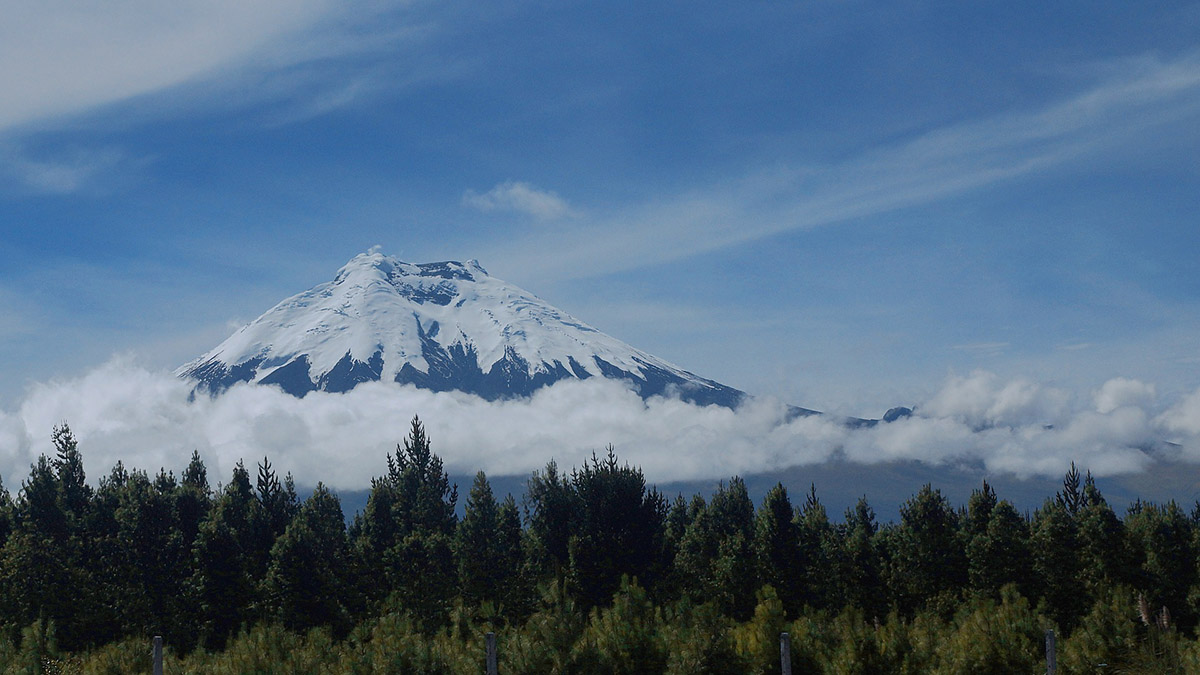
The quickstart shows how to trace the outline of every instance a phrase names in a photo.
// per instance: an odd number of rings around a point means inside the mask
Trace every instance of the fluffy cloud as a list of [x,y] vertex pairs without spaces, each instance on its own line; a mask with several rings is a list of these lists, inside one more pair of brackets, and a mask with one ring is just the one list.
[[1068,408],[1070,394],[1064,391],[1045,387],[1029,380],[1019,379],[1002,382],[995,374],[979,371],[966,377],[951,376],[940,391],[922,408],[929,416],[950,418],[974,428],[1001,426],[1023,426],[1052,423],[1062,418]]
[[459,393],[435,393],[389,383],[366,383],[345,394],[312,393],[300,400],[269,387],[238,385],[217,398],[191,397],[190,386],[167,373],[152,372],[119,358],[78,378],[34,385],[14,411],[0,414],[0,471],[13,487],[39,453],[49,453],[51,427],[66,420],[79,438],[92,477],[106,473],[116,461],[155,472],[160,467],[180,471],[193,449],[200,452],[214,477],[225,480],[238,460],[254,463],[265,455],[304,484],[322,480],[340,489],[360,489],[384,470],[384,458],[406,434],[413,414],[422,417],[437,452],[454,474],[484,470],[494,475],[521,475],[544,466],[551,458],[572,467],[611,442],[622,459],[642,467],[653,481],[719,478],[841,459],[864,464],[914,459],[933,465],[965,465],[1017,476],[1058,476],[1072,461],[1100,476],[1141,471],[1155,461],[1144,449],[1169,432],[1194,445],[1200,434],[1200,391],[1157,417],[1145,407],[1147,386],[1114,380],[1100,389],[1122,405],[1088,405],[1088,399],[1026,381],[1003,382],[988,372],[953,378],[910,418],[854,430],[825,415],[788,420],[786,405],[770,399],[755,400],[736,411],[718,407],[700,407],[664,397],[644,401],[620,383],[605,380],[565,381],[541,390],[529,399],[489,402]]
[[1126,378],[1114,378],[1105,383],[1094,395],[1096,411],[1102,414],[1108,414],[1119,408],[1127,406],[1145,406],[1153,403],[1155,398],[1155,389],[1154,385]]
[[468,189],[464,194],[462,200],[464,205],[486,212],[499,211],[508,211],[526,214],[541,220],[553,220],[562,218],[572,214],[566,201],[553,192],[542,190],[526,182],[509,181],[498,184],[486,193],[480,194]]
[[1197,390],[1165,411],[1156,421],[1172,435],[1172,440],[1180,445],[1184,456],[1195,461],[1200,461],[1200,390]]

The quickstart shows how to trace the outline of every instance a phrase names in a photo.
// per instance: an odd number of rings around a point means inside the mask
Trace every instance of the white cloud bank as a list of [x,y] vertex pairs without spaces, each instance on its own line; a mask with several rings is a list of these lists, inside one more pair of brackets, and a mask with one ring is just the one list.
[[417,413],[425,423],[435,449],[452,473],[470,473],[482,468],[492,475],[524,475],[552,459],[571,467],[611,442],[622,459],[642,467],[653,482],[718,478],[818,463],[835,458],[866,464],[895,460],[917,460],[934,465],[970,465],[998,474],[1059,476],[1072,461],[1100,476],[1137,472],[1151,466],[1155,459],[1143,449],[1157,444],[1175,460],[1200,462],[1200,391],[1157,414],[1147,406],[1148,384],[1114,379],[1093,400],[1027,381],[1002,382],[988,372],[953,378],[912,417],[855,431],[824,415],[786,421],[786,406],[771,399],[756,400],[736,411],[659,398],[644,401],[619,383],[605,380],[565,381],[542,390],[530,399],[490,403],[469,395],[431,392],[385,383],[366,383],[345,394],[312,393],[300,400],[268,387],[240,385],[217,398],[198,397],[189,401],[190,386],[167,373],[149,371],[118,358],[78,378],[34,385],[12,412],[0,412],[0,470],[10,490],[18,487],[38,454],[51,452],[49,440],[52,426],[66,420],[79,438],[89,473],[96,480],[121,459],[128,468],[182,470],[193,448],[205,459],[213,480],[226,480],[239,458],[251,464],[265,456],[306,485],[321,480],[340,489],[361,489],[384,470],[384,458],[406,434],[411,417]]

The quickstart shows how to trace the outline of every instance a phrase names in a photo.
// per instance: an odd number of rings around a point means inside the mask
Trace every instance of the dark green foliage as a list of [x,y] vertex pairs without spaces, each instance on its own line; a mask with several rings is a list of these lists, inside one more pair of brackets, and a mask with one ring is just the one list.
[[1060,661],[1063,668],[1072,673],[1093,673],[1103,664],[1115,672],[1137,652],[1139,643],[1148,628],[1139,623],[1138,611],[1132,590],[1125,588],[1108,589],[1105,597],[1098,599],[1089,612],[1081,621],[1078,629],[1062,644]]
[[1073,519],[1084,505],[1084,495],[1081,489],[1080,480],[1080,474],[1073,461],[1069,470],[1065,475],[1063,482],[1063,489],[1055,497],[1056,503],[1061,506]]
[[753,608],[756,572],[753,562],[754,508],[743,481],[735,476],[728,484],[722,483],[709,504],[696,512],[682,539],[676,561],[685,592],[695,603],[712,602],[723,612],[740,619],[748,618]]
[[77,623],[75,599],[66,589],[79,588],[87,579],[84,571],[70,564],[62,552],[62,548],[51,537],[33,530],[22,529],[9,538],[0,555],[0,586],[3,590],[3,607],[6,623],[18,626],[28,625],[38,619],[69,625]]
[[[12,534],[8,537],[3,550],[3,567],[0,571],[0,588],[4,593],[3,604],[13,625],[26,625],[36,619],[54,623],[56,638],[64,649],[72,650],[107,636],[97,635],[95,625],[101,615],[93,574],[97,561],[86,555],[88,544],[85,527],[89,519],[94,492],[87,482],[78,445],[66,423],[54,428],[52,438],[56,457],[38,456],[12,510]],[[62,589],[76,589],[67,594]]]
[[177,486],[163,474],[153,483],[144,472],[134,471],[118,490],[118,505],[114,514],[116,529],[110,550],[115,559],[113,567],[121,571],[113,581],[117,592],[114,604],[118,611],[118,620],[126,634],[166,634],[175,637],[182,634],[177,618],[179,594],[178,580],[185,576],[190,566],[191,551],[184,544],[174,508],[174,493]]
[[454,545],[458,568],[459,592],[467,605],[474,607],[486,602],[502,610],[511,611],[524,604],[525,586],[522,574],[521,526],[519,513],[512,497],[508,496],[503,503],[497,503],[485,474],[481,471],[477,475],[468,497],[465,513],[457,528]]
[[567,477],[560,473],[556,463],[551,459],[543,472],[534,471],[527,484],[526,501],[527,515],[535,566],[544,574],[551,574],[559,579],[565,578],[569,563],[569,549],[572,525],[575,520],[574,512],[576,505],[573,492]]
[[1197,584],[1197,552],[1194,546],[1195,536],[1193,524],[1174,501],[1164,506],[1148,505],[1131,512],[1126,521],[1126,527],[1134,587],[1142,591],[1154,610],[1165,607],[1175,620],[1190,628],[1195,624],[1195,611],[1188,602],[1188,591]]
[[811,485],[802,509],[796,517],[796,522],[800,553],[800,567],[799,580],[803,583],[798,595],[798,603],[818,608],[827,608],[840,604],[837,599],[838,589],[837,581],[827,572],[834,568],[840,546],[835,531],[824,506],[817,497],[815,485]]
[[270,566],[264,581],[264,599],[272,618],[289,629],[303,631],[320,626],[331,627],[336,635],[343,635],[351,628],[350,612],[347,606],[352,589],[348,587],[344,571],[348,565],[348,545],[339,498],[319,483],[313,494],[303,505],[272,547]]
[[604,460],[593,455],[590,462],[572,473],[571,486],[576,507],[572,511],[575,517],[569,542],[570,582],[586,608],[607,604],[625,575],[656,585],[665,565],[664,548],[666,501],[656,489],[647,489],[642,470],[619,464],[611,445]]
[[504,672],[536,674],[541,673],[561,673],[574,672],[579,654],[575,647],[586,626],[587,617],[567,593],[562,582],[552,581],[542,585],[539,607],[524,623],[519,631],[509,643],[509,649],[501,655],[500,669]]
[[69,536],[68,517],[61,501],[58,480],[52,463],[42,454],[32,466],[29,478],[23,483],[15,507],[15,518],[17,527],[28,532],[37,532],[58,542],[65,542]]
[[790,632],[794,672],[863,673],[1035,673],[1041,662],[1041,632],[1052,625],[1059,633],[1061,672],[1200,672],[1200,642],[1193,637],[1200,591],[1197,563],[1200,509],[1189,517],[1175,504],[1135,503],[1122,518],[1112,511],[1091,478],[1071,468],[1060,492],[1033,515],[1023,517],[986,483],[957,511],[928,484],[903,506],[901,522],[878,525],[865,497],[833,523],[812,489],[797,512],[782,484],[769,491],[757,513],[740,478],[722,484],[710,498],[679,496],[670,508],[638,469],[620,464],[612,450],[565,475],[552,463],[530,479],[526,530],[512,496],[498,502],[482,472],[475,478],[461,523],[454,516],[457,496],[418,419],[374,486],[366,508],[347,533],[338,497],[321,485],[300,505],[289,475],[281,480],[267,459],[259,463],[256,482],[239,462],[228,484],[213,494],[198,452],[179,475],[116,466],[92,488],[86,481],[79,445],[65,425],[54,430],[52,456],[37,458],[14,501],[0,486],[0,663],[17,672],[146,672],[146,636],[166,635],[169,672],[480,672],[484,631],[500,634],[502,673],[777,673],[779,631]]
[[879,551],[878,530],[874,514],[865,497],[859,499],[854,508],[847,510],[836,556],[836,580],[839,585],[842,605],[860,609],[868,617],[880,618],[888,613],[887,594],[883,579],[883,559]]
[[968,541],[978,536],[985,534],[990,521],[993,509],[998,505],[998,499],[994,490],[985,480],[981,489],[973,491],[968,501],[966,517],[962,523],[963,533]]
[[458,488],[451,485],[440,458],[434,454],[419,418],[414,417],[407,437],[394,455],[387,454],[387,474],[373,481],[366,509],[356,520],[351,532],[354,542],[354,567],[358,573],[358,588],[373,608],[381,607],[385,598],[389,599],[390,606],[414,612],[423,629],[433,630],[446,621],[457,583],[457,568],[452,548],[457,521],[455,510]]
[[1007,584],[1014,584],[1024,592],[1029,593],[1031,582],[1028,525],[1007,500],[990,505],[986,519],[980,516],[982,529],[976,531],[967,541],[968,581],[971,589],[988,597],[998,598],[1000,589]]
[[257,513],[260,507],[252,492],[247,471],[240,461],[235,467],[231,481],[217,498],[208,519],[202,523],[194,544],[194,561],[192,591],[199,617],[199,632],[204,645],[219,648],[235,631],[252,620],[258,602],[255,572],[261,568],[265,574],[267,556],[260,553],[262,542],[257,536],[255,524],[260,517]]
[[283,483],[280,482],[268,459],[264,458],[258,466],[258,474],[256,486],[256,494],[260,507],[258,511],[260,522],[256,526],[260,529],[259,536],[271,541],[282,534],[299,510],[300,506],[295,491],[294,482],[289,472]]
[[560,473],[554,461],[549,463],[544,472],[535,472],[529,481],[526,502],[529,524],[532,566],[539,574],[566,581],[585,609],[608,603],[624,574],[656,587],[668,574],[670,551],[666,530],[667,510],[666,499],[652,487],[648,490],[642,470],[619,464],[611,445],[603,459],[596,456],[566,477]]
[[966,558],[958,532],[957,516],[942,494],[927,484],[901,508],[901,523],[895,533],[894,550],[889,573],[889,584],[901,611],[911,612],[921,608],[934,599],[944,600],[946,596],[956,594],[965,584],[967,577]]
[[52,462],[58,483],[60,506],[68,521],[68,526],[78,529],[86,517],[92,493],[91,487],[87,485],[82,456],[78,448],[78,443],[65,423],[54,428],[52,438],[56,456]]
[[761,582],[778,590],[785,611],[793,617],[800,610],[802,585],[793,582],[802,572],[799,530],[795,520],[795,514],[786,489],[782,484],[777,484],[767,493],[756,517],[755,542],[755,552]]
[[1062,500],[1048,500],[1035,515],[1031,528],[1030,544],[1033,570],[1037,581],[1036,595],[1043,605],[1045,613],[1049,616],[1064,630],[1069,630],[1087,605],[1080,573],[1080,559],[1078,553],[1078,532],[1076,523]]
[[395,456],[387,455],[388,472],[384,480],[394,491],[393,513],[397,526],[396,540],[401,541],[412,534],[437,533],[449,537],[453,535],[456,524],[455,506],[457,502],[457,487],[451,485],[440,458],[432,452],[429,440],[419,419],[415,416],[411,423],[410,434],[398,448]]
[[1080,572],[1084,587],[1090,598],[1099,598],[1104,589],[1131,582],[1134,576],[1131,564],[1130,550],[1126,537],[1124,525],[1102,496],[1089,473],[1085,484],[1083,505],[1077,514]]
[[0,481],[0,547],[1,549],[13,532],[15,525],[15,510],[12,498],[8,491],[4,486],[2,481]]

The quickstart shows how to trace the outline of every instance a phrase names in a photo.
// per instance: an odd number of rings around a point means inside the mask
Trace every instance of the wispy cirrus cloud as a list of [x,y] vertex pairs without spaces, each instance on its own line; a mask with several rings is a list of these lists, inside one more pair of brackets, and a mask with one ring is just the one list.
[[11,146],[6,148],[0,146],[0,186],[7,182],[15,185],[18,191],[38,194],[63,195],[104,189],[117,185],[122,177],[134,172],[149,162],[148,158],[130,157],[125,151],[115,147],[85,148],[77,147],[45,155],[35,156],[19,148]]
[[284,36],[304,28],[326,16],[337,4],[323,0],[233,2],[228,0],[191,0],[166,4],[144,0],[102,6],[76,3],[5,3],[5,19],[0,29],[0,130],[64,115],[176,85],[235,64]]
[[973,343],[953,345],[952,349],[959,351],[990,355],[999,354],[1007,350],[1011,345],[1007,342],[981,342],[977,343]]
[[[357,75],[347,83],[342,70],[326,68],[304,73],[297,65],[333,62],[340,58],[395,49],[399,43],[418,41],[427,25],[393,14],[414,4],[409,0],[380,0],[349,6],[329,0],[183,0],[171,3],[133,0],[100,6],[83,3],[4,3],[5,22],[0,23],[0,133],[56,125],[64,118],[115,103],[187,85],[202,85],[200,93],[222,101],[253,101],[265,97],[285,98],[303,92],[293,115],[302,119],[351,103],[378,85],[367,76]],[[399,80],[428,78],[430,67],[410,67]],[[246,83],[223,89],[214,94],[213,83],[224,80]]]
[[465,191],[462,198],[463,205],[485,212],[513,212],[520,213],[542,220],[556,220],[572,215],[572,210],[566,201],[554,192],[538,188],[526,182],[516,181],[507,181],[498,184],[485,193],[478,193],[472,190]]
[[579,278],[638,268],[709,252],[789,231],[818,227],[934,202],[988,186],[1054,169],[1169,127],[1193,135],[1200,116],[1200,51],[1171,60],[1143,57],[1121,61],[1104,70],[1105,78],[1091,87],[1039,109],[1014,110],[929,131],[909,139],[878,147],[834,164],[806,165],[800,159],[782,168],[776,168],[583,220],[575,228],[532,234],[537,246],[526,240],[502,242],[488,258],[513,260],[513,267],[529,270],[549,279]]

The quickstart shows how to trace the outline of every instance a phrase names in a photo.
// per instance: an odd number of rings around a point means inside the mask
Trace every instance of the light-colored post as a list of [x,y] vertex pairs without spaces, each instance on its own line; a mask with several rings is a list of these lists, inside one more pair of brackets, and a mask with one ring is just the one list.
[[498,675],[497,653],[495,632],[488,632],[486,635],[486,641],[487,675]]
[[780,633],[780,648],[781,670],[781,675],[792,675],[790,635],[786,632]]
[[163,675],[163,641],[161,636],[154,636],[153,641],[153,675]]
[[1046,653],[1047,675],[1056,675],[1056,652],[1055,635],[1053,630],[1046,630],[1045,635]]

